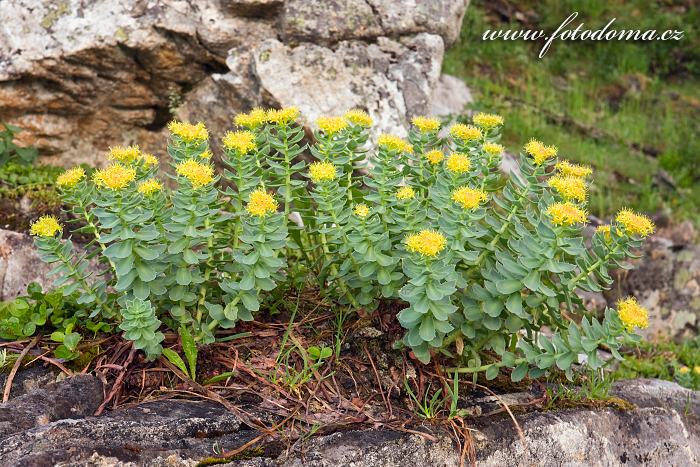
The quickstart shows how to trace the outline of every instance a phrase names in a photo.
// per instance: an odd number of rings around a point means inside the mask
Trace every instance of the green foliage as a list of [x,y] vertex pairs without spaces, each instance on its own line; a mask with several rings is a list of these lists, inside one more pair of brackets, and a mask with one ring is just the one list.
[[39,332],[51,332],[51,339],[62,344],[55,349],[54,354],[57,358],[72,360],[81,355],[76,346],[83,340],[83,334],[89,335],[112,330],[108,323],[90,319],[89,312],[78,293],[67,294],[60,288],[44,293],[38,284],[33,283],[28,286],[27,296],[18,297],[14,300],[0,303],[0,338],[9,340],[22,339],[32,336]]
[[156,316],[155,310],[150,302],[135,297],[133,300],[127,300],[122,311],[123,320],[118,328],[125,331],[124,338],[133,341],[135,349],[143,349],[148,360],[157,358],[162,352],[161,342],[165,339],[163,333],[159,331],[161,323]]
[[8,124],[0,122],[0,127],[4,128],[0,132],[0,168],[9,162],[17,162],[25,164],[29,164],[35,160],[38,154],[36,148],[30,147],[23,147],[17,146],[14,142],[15,135],[22,131],[21,128]]
[[682,343],[668,342],[653,343],[642,342],[636,350],[628,353],[611,374],[611,380],[639,378],[656,378],[675,381],[684,386],[696,390],[700,390],[700,337],[683,341]]
[[[319,119],[314,143],[306,146],[295,108],[236,116],[248,130],[227,133],[224,139],[224,190],[218,190],[205,125],[173,122],[168,150],[174,166],[174,189],[163,188],[156,178],[156,164],[136,148],[113,148],[109,157],[118,162],[87,179],[80,168],[63,173],[58,181],[64,201],[86,225],[81,231],[95,236],[88,255],[98,257],[103,269],[97,281],[89,275],[85,258],[74,255],[70,240],[58,238],[59,225],[48,218],[32,227],[43,260],[53,264],[65,294],[81,292],[81,302],[92,307],[92,315],[120,321],[126,337],[153,359],[161,353],[159,325],[179,330],[187,363],[172,350],[164,350],[167,358],[194,378],[196,374],[196,344],[215,342],[217,330],[252,320],[274,294],[305,286],[319,289],[327,300],[339,304],[338,323],[346,321],[349,310],[373,311],[381,298],[406,302],[397,319],[407,332],[397,346],[408,347],[422,363],[440,354],[457,358],[453,373],[483,373],[492,380],[503,367],[512,369],[512,378],[539,377],[558,367],[570,377],[581,353],[593,369],[603,366],[596,352],[603,345],[615,354],[623,341],[635,341],[633,325],[643,325],[647,313],[633,301],[624,315],[608,309],[602,321],[586,312],[578,291],[599,291],[612,284],[608,269],[621,266],[654,227],[647,218],[627,211],[585,246],[582,237],[589,169],[556,164],[556,149],[531,140],[519,158],[520,169],[503,182],[499,173],[502,118],[490,114],[473,118],[476,126],[457,124],[442,138],[439,120],[416,118],[407,140],[382,134],[375,148],[368,144],[368,118],[326,117]],[[334,352],[326,347],[307,349],[287,331],[272,378],[296,391]],[[309,165],[298,157],[307,150],[317,160]]]

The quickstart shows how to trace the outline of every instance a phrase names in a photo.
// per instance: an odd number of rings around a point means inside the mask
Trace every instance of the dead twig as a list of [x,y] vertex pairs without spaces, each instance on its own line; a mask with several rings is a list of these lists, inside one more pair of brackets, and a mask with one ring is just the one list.
[[3,396],[3,403],[8,401],[10,394],[13,380],[18,370],[21,365],[23,359],[29,352],[41,339],[41,335],[36,335],[31,341],[28,345],[24,347],[14,364],[8,377],[5,386]]
[[99,406],[94,415],[97,416],[101,415],[107,405],[117,393],[121,388],[123,381],[128,369],[128,367],[132,361],[137,351],[137,349],[133,347],[132,343],[130,341],[131,348],[130,352],[115,382],[112,387],[111,391],[100,406]]

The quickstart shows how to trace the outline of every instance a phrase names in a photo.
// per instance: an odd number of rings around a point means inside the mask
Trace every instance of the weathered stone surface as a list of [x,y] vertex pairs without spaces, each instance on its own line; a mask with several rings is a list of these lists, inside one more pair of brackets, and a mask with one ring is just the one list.
[[27,286],[32,282],[36,282],[46,289],[53,282],[47,277],[51,267],[41,261],[33,244],[32,238],[28,235],[0,229],[0,300],[9,300],[26,293]]
[[430,114],[438,116],[459,115],[464,111],[465,107],[473,102],[473,98],[470,90],[466,85],[463,80],[449,75],[443,74],[435,85],[432,93],[431,102]]
[[[41,426],[45,426],[57,420],[77,419],[92,415],[103,401],[103,390],[102,383],[95,377],[87,375],[77,375],[56,383],[53,383],[34,390],[0,405],[0,439],[5,439],[15,433]],[[5,461],[2,465],[9,465]]]
[[[17,397],[44,387],[57,381],[58,374],[53,366],[34,365],[30,368],[19,370],[14,377],[9,399],[13,399]],[[0,390],[4,390],[9,373],[0,373]]]
[[611,307],[620,296],[635,295],[642,305],[649,309],[649,328],[641,332],[646,338],[685,338],[698,335],[700,324],[700,244],[677,244],[670,240],[658,236],[650,239],[646,243],[643,257],[636,265],[635,269],[619,273],[617,277],[618,283],[606,296]]
[[292,48],[276,40],[264,41],[255,53],[255,73],[259,77],[262,97],[274,105],[294,105],[299,107],[307,121],[312,122],[320,115],[341,113],[352,107],[363,107],[376,121],[376,129],[405,135],[407,122],[411,116],[428,112],[432,90],[439,77],[443,46],[441,37],[428,34],[419,34],[399,41],[380,38],[376,44],[348,41],[339,43],[334,50],[311,44],[305,44]]
[[[393,130],[409,116],[429,111],[432,89],[438,78],[444,44],[457,36],[467,0],[442,0],[431,2],[372,0],[299,1],[295,0],[205,0],[194,2],[179,0],[113,2],[107,0],[46,2],[39,0],[5,0],[0,3],[0,119],[28,129],[20,135],[20,143],[36,145],[48,161],[68,165],[80,162],[100,164],[109,145],[138,144],[157,155],[164,154],[165,125],[172,117],[202,119],[208,123],[215,139],[230,127],[231,113],[258,105],[294,105],[298,96],[320,101],[305,101],[306,107],[339,113],[358,105],[379,115],[379,131]],[[294,57],[310,67],[316,56],[332,62],[312,79],[300,79],[310,75],[288,61]],[[262,67],[262,44],[278,40],[273,60]],[[351,89],[340,90],[337,78]]]
[[[669,382],[642,379],[615,383],[613,393],[636,403],[639,407],[628,411],[576,409],[542,413],[534,412],[516,415],[525,437],[525,445],[521,441],[509,417],[501,415],[470,420],[479,466],[526,465],[556,466],[565,465],[607,466],[618,465],[697,465],[700,459],[700,395]],[[221,406],[212,403],[169,400],[149,403],[92,418],[90,410],[62,411],[65,420],[56,419],[57,411],[42,423],[30,423],[8,432],[1,432],[0,461],[3,465],[34,466],[135,466],[140,465],[169,466],[193,466],[217,453],[238,448],[258,435]],[[438,440],[434,443],[421,436],[385,430],[357,430],[310,438],[298,449],[286,453],[282,445],[265,442],[257,449],[226,465],[251,467],[296,466],[445,466],[459,466],[460,457],[450,438],[437,427],[419,427]],[[53,401],[45,396],[37,397],[32,394],[15,399],[32,414],[42,414]],[[92,389],[81,394],[76,387],[65,387],[63,392],[54,391],[54,397],[65,397],[65,393],[95,398],[93,383],[83,376],[57,384],[89,384]],[[509,401],[516,404],[520,397],[514,395]]]

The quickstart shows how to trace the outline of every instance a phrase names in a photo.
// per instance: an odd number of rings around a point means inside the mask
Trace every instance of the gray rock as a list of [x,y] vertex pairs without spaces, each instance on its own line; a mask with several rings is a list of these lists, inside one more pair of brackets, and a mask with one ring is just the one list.
[[95,377],[87,375],[77,375],[64,380],[36,389],[0,405],[0,439],[5,439],[16,433],[36,427],[49,425],[53,421],[83,418],[94,413],[103,401],[103,390],[102,383]]
[[[615,383],[613,393],[634,402],[639,407],[625,411],[613,410],[570,409],[553,412],[533,412],[515,415],[526,439],[522,443],[509,417],[500,415],[469,419],[478,465],[489,466],[516,465],[569,466],[662,465],[677,466],[696,465],[700,459],[700,399],[698,394],[668,382],[641,379]],[[214,403],[166,400],[108,413],[100,417],[89,416],[90,410],[54,412],[46,423],[27,423],[1,436],[0,461],[3,465],[34,466],[130,466],[143,465],[166,466],[194,466],[200,461],[225,451],[236,449],[257,436],[258,432],[249,428],[222,407]],[[311,438],[287,453],[284,445],[266,441],[226,465],[253,467],[292,466],[457,466],[461,460],[450,438],[439,426],[426,425],[417,428],[438,441],[431,441],[420,435],[377,429],[354,430]],[[42,398],[30,395],[17,398],[14,406],[35,407],[55,403],[43,393]],[[64,392],[86,398],[96,397],[94,388],[82,393],[74,386],[53,393],[55,397],[65,397]],[[516,394],[507,398],[512,405],[527,402],[527,394]],[[28,410],[34,414],[47,412],[45,408]],[[74,378],[61,384],[81,381]],[[17,419],[28,419],[22,412]]]
[[471,91],[461,79],[443,73],[434,87],[432,95],[430,114],[437,116],[450,116],[459,115],[464,112],[465,107],[473,102]]
[[38,282],[45,290],[53,281],[47,278],[48,273],[52,267],[42,262],[37,253],[30,236],[28,235],[0,229],[0,301],[13,299],[20,295],[26,294],[27,286],[32,282]]
[[[379,131],[394,131],[413,115],[429,112],[432,90],[439,74],[444,46],[458,35],[467,0],[414,1],[364,0],[305,1],[293,0],[205,0],[194,2],[179,0],[146,1],[70,0],[47,2],[40,0],[3,0],[0,4],[0,119],[27,129],[19,135],[19,143],[36,145],[47,162],[69,165],[78,163],[105,164],[103,155],[111,145],[137,144],[158,156],[165,156],[165,124],[174,117],[205,120],[216,140],[231,126],[231,113],[258,105],[294,105],[304,98],[304,112],[310,107],[316,111],[307,117],[313,120],[319,111],[338,113],[365,103],[377,118]],[[316,59],[329,63],[324,69],[313,65]],[[271,54],[271,60],[264,66],[266,50]]]
[[[13,380],[10,396],[10,400],[20,396],[44,387],[57,381],[58,374],[53,366],[34,365],[26,369],[22,369],[18,371]],[[4,390],[9,374],[9,368],[6,372],[0,373],[0,391]]]

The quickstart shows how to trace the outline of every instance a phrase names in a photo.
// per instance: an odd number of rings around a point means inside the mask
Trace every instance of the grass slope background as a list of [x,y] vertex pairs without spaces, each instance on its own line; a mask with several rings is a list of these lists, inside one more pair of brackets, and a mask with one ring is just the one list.
[[[504,143],[509,151],[516,152],[532,137],[557,146],[562,157],[592,165],[595,170],[590,202],[591,213],[599,217],[611,216],[621,207],[628,206],[653,214],[671,215],[674,221],[689,219],[700,224],[700,8],[695,0],[573,1],[544,0],[540,1],[474,0],[467,11],[459,40],[446,54],[444,72],[463,78],[475,95],[474,110],[497,112],[505,116]],[[574,11],[580,12],[571,29],[583,21],[585,30],[602,28],[611,18],[617,18],[614,29],[655,29],[660,33],[669,29],[684,30],[685,36],[681,41],[621,42],[580,42],[556,41],[542,60],[537,57],[544,41],[482,41],[482,34],[489,29],[542,29],[550,34]]]

